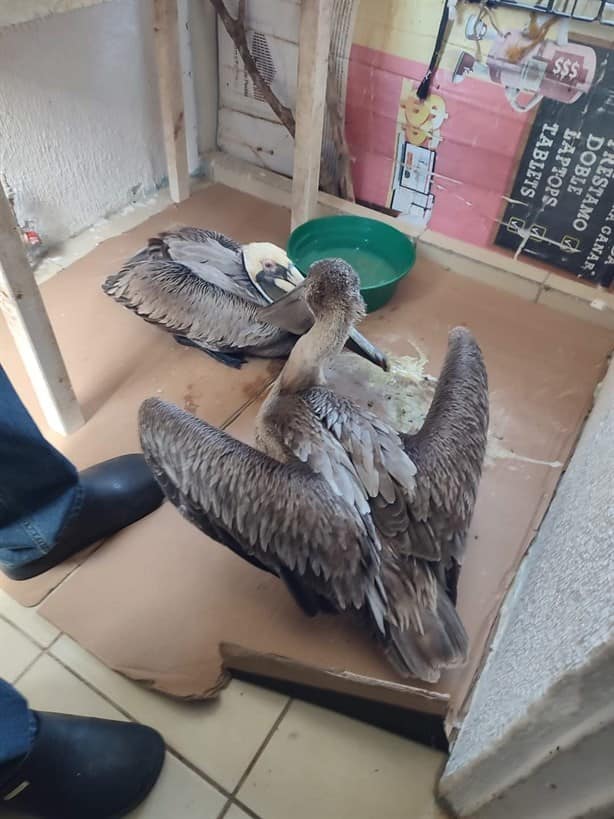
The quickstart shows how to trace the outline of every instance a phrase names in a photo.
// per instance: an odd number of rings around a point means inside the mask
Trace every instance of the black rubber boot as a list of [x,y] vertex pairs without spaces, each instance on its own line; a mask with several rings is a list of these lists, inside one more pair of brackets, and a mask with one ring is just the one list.
[[130,812],[142,802],[154,786],[164,763],[165,746],[162,737],[151,728],[137,724],[40,712],[34,712],[38,720],[38,733],[29,754],[7,771],[5,766],[0,784],[0,817],[4,809],[15,814],[41,819],[116,819]]
[[154,511],[162,502],[163,494],[141,454],[127,454],[95,465],[80,473],[80,480],[83,491],[82,501],[69,516],[58,536],[57,542],[47,555],[25,565],[3,569],[6,575],[15,580],[25,580],[36,576],[59,564],[73,554],[114,533]]

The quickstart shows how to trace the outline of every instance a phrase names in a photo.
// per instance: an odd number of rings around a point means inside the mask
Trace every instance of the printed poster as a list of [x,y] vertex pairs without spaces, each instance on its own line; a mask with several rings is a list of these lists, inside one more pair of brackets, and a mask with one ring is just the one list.
[[354,188],[358,200],[388,210],[400,219],[482,247],[517,256],[610,287],[613,279],[612,205],[614,194],[612,157],[614,145],[614,29],[597,22],[589,24],[500,6],[490,8],[460,3],[429,96],[423,102],[415,95],[431,57],[443,5],[419,0],[359,0],[350,50],[345,101],[347,139],[353,159]]

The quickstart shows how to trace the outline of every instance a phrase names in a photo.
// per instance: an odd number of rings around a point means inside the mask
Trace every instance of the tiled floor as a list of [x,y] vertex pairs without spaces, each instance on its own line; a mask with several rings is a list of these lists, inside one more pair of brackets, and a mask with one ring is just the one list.
[[212,703],[180,703],[150,692],[105,667],[31,609],[23,608],[0,590],[0,676],[16,684],[35,708],[124,720],[133,719],[155,726],[164,736],[169,750],[161,779],[149,798],[131,817],[145,819],[315,819],[444,819],[433,798],[434,784],[443,762],[443,755],[365,724],[236,680]]

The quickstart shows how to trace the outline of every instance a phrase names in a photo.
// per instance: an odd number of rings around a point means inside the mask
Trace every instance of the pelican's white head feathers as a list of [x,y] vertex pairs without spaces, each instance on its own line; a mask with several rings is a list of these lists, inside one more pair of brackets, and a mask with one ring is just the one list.
[[242,247],[244,267],[251,281],[259,291],[269,301],[275,301],[284,293],[289,292],[304,281],[304,277],[291,261],[283,249],[271,243],[265,242],[248,243]]

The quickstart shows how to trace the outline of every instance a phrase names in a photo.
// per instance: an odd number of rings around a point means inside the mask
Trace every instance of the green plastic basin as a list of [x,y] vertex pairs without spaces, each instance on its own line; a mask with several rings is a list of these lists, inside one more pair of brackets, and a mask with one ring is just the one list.
[[408,274],[415,261],[415,244],[409,237],[384,222],[359,216],[339,215],[310,220],[293,231],[287,245],[288,256],[303,274],[307,274],[312,263],[325,258],[341,258],[350,263],[359,275],[362,294],[369,313],[386,304],[392,297],[400,280]]

